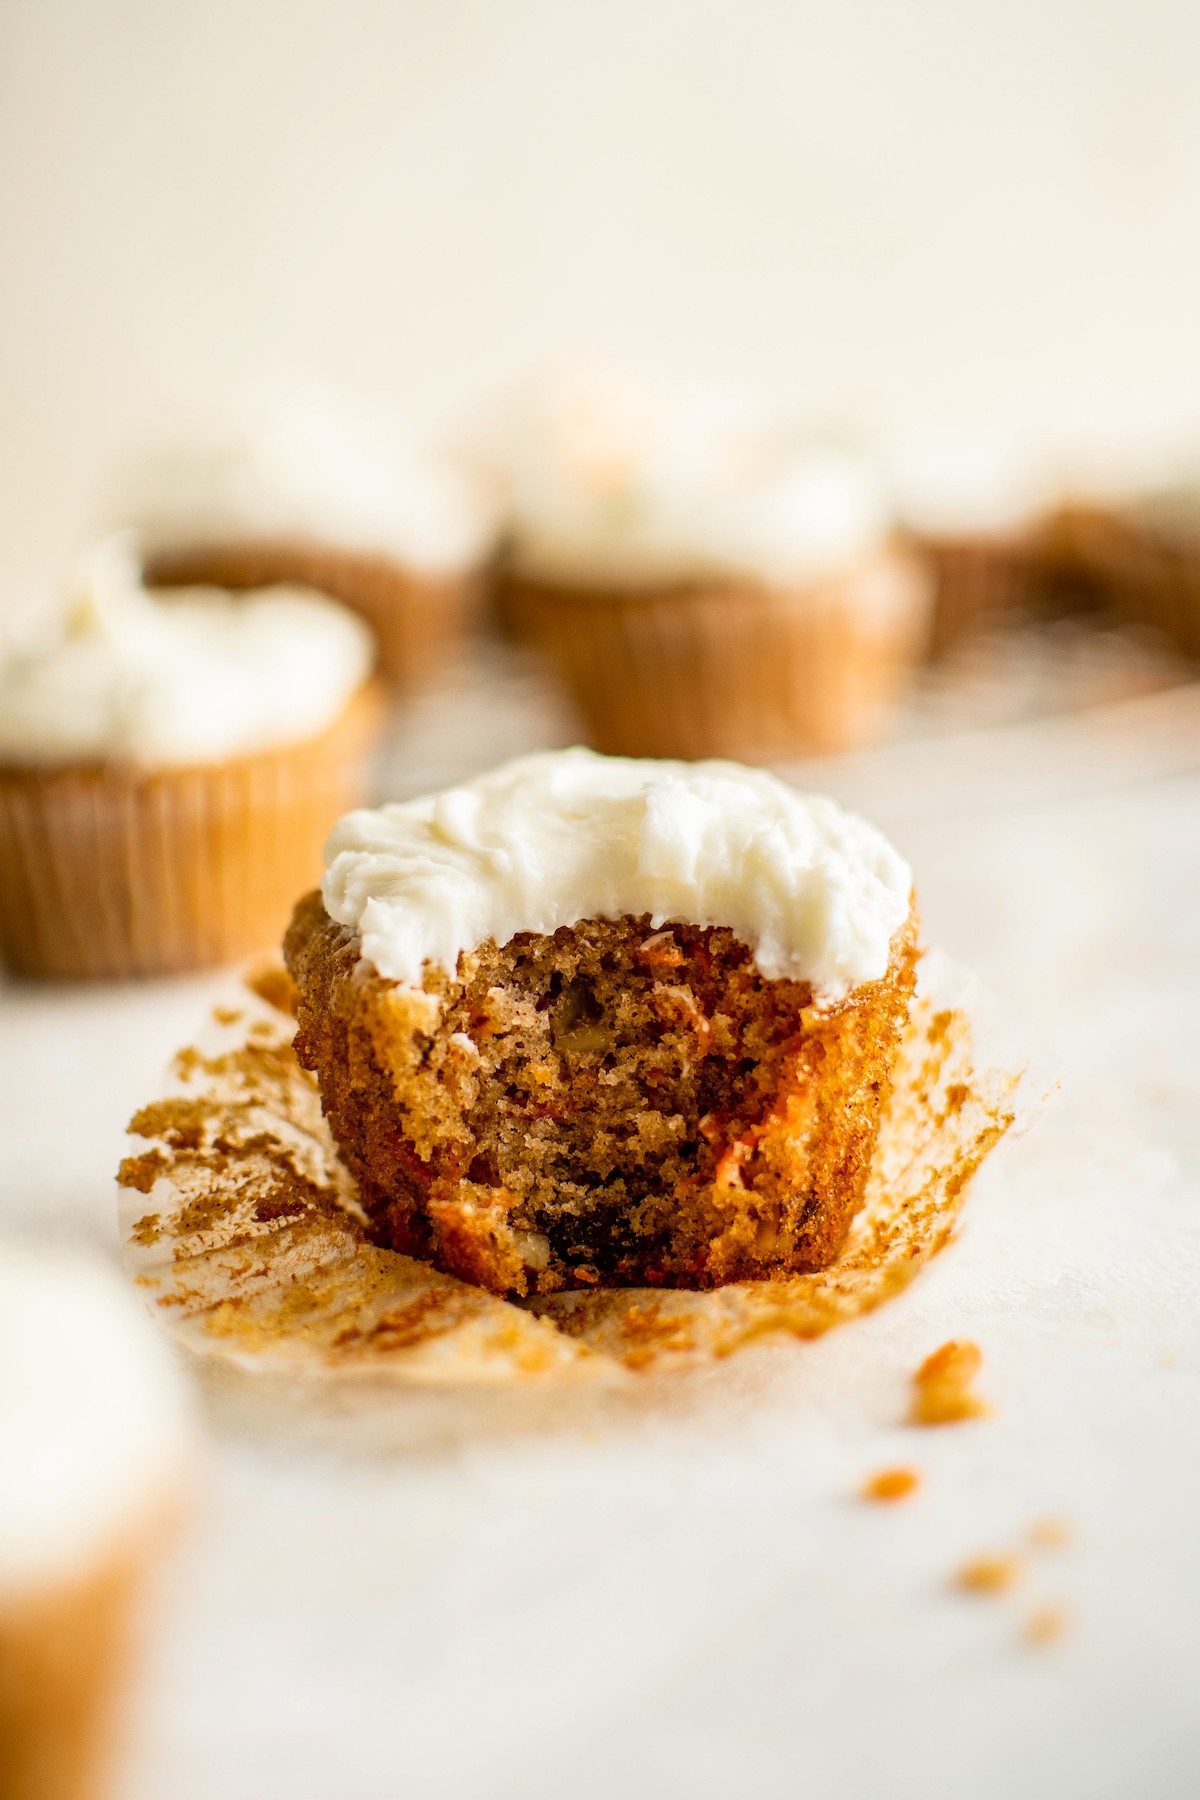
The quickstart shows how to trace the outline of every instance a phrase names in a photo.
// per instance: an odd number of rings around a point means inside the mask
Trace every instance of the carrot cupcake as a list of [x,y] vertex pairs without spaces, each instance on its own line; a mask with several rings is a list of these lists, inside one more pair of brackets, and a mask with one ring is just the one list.
[[1200,658],[1200,478],[1181,473],[1172,478],[1160,472],[1157,480],[1130,481],[1122,494],[1079,485],[1077,497],[1062,513],[1058,529],[1081,571],[1091,580],[1099,604],[1119,622],[1152,628],[1187,658]]
[[378,637],[381,673],[400,690],[423,686],[453,661],[480,609],[482,579],[495,536],[495,507],[483,484],[454,460],[402,431],[384,414],[299,390],[278,403],[250,430],[202,439],[174,452],[164,451],[126,474],[117,517],[141,529],[148,550],[148,579],[157,585],[213,584],[242,590],[289,582],[316,589],[360,612]]
[[459,789],[346,817],[331,835],[324,885],[298,905],[284,948],[298,991],[297,1055],[318,1079],[327,1117],[380,1241],[499,1293],[528,1294],[599,1284],[699,1287],[825,1265],[836,1256],[859,1205],[915,978],[915,916],[909,868],[876,829],[829,801],[742,766],[609,759],[581,749],[523,758]]
[[0,1673],[0,1790],[7,1800],[96,1800],[112,1791],[113,1765],[134,1658],[139,1608],[149,1579],[178,1527],[195,1459],[192,1419],[175,1368],[135,1302],[108,1271],[80,1261],[0,1248]]
[[672,396],[614,378],[582,376],[543,386],[529,400],[501,452],[511,487],[510,530],[499,575],[502,611],[511,629],[543,651],[571,690],[598,749],[625,754],[693,757],[726,754],[760,757],[845,748],[872,738],[906,683],[924,636],[927,585],[916,565],[893,545],[881,488],[864,465],[847,455],[797,444],[725,396],[701,393]]
[[127,535],[107,541],[90,556],[72,594],[35,633],[0,657],[0,958],[21,974],[52,977],[133,976],[191,969],[228,960],[276,942],[295,896],[319,873],[323,838],[339,812],[363,797],[365,762],[376,728],[378,701],[368,682],[374,653],[369,631],[352,613],[315,593],[286,587],[242,596],[200,589],[157,598],[141,583],[139,546]]
[[933,612],[929,643],[931,654],[939,658],[969,638],[1056,610],[1053,595],[1068,565],[1057,568],[1056,541],[1047,527],[1057,507],[1054,487],[1031,459],[993,443],[936,441],[906,444],[893,454],[892,469],[898,515],[908,544],[930,569],[933,585]]

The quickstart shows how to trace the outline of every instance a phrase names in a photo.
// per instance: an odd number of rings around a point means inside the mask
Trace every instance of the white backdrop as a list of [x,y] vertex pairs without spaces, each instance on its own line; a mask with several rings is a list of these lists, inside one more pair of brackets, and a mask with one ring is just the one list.
[[1200,9],[1188,0],[825,0],[375,0],[7,0],[0,13],[0,591],[57,573],[106,457],[177,410],[232,395],[251,381],[299,372],[383,392],[433,417],[451,417],[550,350],[598,347],[648,363],[748,380],[799,406],[889,426],[931,417],[1042,437],[1200,431],[1200,360],[1192,354],[1200,299]]

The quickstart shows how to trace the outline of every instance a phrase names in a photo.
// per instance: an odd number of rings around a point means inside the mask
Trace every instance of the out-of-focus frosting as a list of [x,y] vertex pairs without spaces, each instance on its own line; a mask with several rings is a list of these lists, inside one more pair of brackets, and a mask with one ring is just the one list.
[[1191,475],[1179,474],[1175,479],[1156,486],[1148,486],[1133,499],[1130,508],[1135,519],[1152,532],[1183,544],[1193,545],[1200,537],[1200,474],[1193,471]]
[[991,536],[1023,531],[1038,521],[1059,496],[1049,468],[1035,455],[1003,442],[932,435],[894,445],[890,460],[897,513],[902,523],[913,531],[933,537]]
[[526,931],[548,934],[586,918],[650,914],[655,926],[675,920],[730,928],[752,951],[764,976],[808,981],[826,1004],[886,972],[892,940],[908,914],[912,874],[879,830],[825,797],[803,794],[767,772],[725,762],[697,763],[611,758],[579,748],[521,758],[464,786],[416,800],[348,814],[337,824],[328,844],[323,896],[330,917],[359,933],[363,958],[386,978],[418,987],[426,963],[454,972],[461,952]]
[[33,638],[0,654],[0,760],[25,764],[119,760],[154,767],[214,761],[312,737],[331,725],[369,674],[374,661],[372,634],[350,610],[307,590],[281,587],[244,595],[209,589],[169,590],[157,598],[141,584],[139,547],[132,533],[102,542],[85,560],[73,591]]
[[86,1573],[179,1494],[194,1450],[194,1421],[178,1371],[137,1301],[111,1271],[80,1259],[0,1247],[0,1597]]
[[883,486],[865,462],[842,451],[803,444],[767,423],[745,400],[721,390],[666,391],[611,372],[584,371],[545,381],[514,406],[498,452],[510,486],[512,562],[524,575],[581,586],[632,588],[709,575],[739,575],[781,584],[802,583],[855,562],[884,543],[890,523]]
[[197,434],[189,444],[151,454],[127,470],[112,499],[110,513],[119,523],[136,525],[153,551],[266,538],[288,538],[388,556],[417,571],[437,575],[465,571],[485,556],[496,534],[496,499],[477,476],[376,409],[302,387],[279,396],[244,428]]

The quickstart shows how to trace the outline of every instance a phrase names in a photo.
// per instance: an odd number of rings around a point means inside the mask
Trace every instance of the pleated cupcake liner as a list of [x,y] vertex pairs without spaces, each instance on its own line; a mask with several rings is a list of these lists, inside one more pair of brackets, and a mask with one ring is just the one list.
[[1045,611],[1048,585],[1053,580],[1052,555],[1036,534],[1023,532],[1000,536],[915,537],[912,545],[928,566],[932,578],[933,602],[928,654],[939,660],[968,639],[1040,616]]
[[924,644],[929,586],[916,563],[890,554],[802,587],[784,589],[747,581],[714,582],[620,594],[568,589],[510,576],[505,580],[505,615],[515,634],[540,650],[570,690],[588,725],[590,740],[600,751],[637,756],[774,758],[857,747],[879,736],[890,710],[903,695]]
[[0,956],[18,973],[43,979],[123,978],[181,972],[227,962],[278,944],[295,900],[321,878],[323,842],[337,817],[364,798],[367,761],[378,730],[380,696],[371,687],[361,692],[332,727],[313,739],[217,763],[146,771],[130,766],[0,767]]

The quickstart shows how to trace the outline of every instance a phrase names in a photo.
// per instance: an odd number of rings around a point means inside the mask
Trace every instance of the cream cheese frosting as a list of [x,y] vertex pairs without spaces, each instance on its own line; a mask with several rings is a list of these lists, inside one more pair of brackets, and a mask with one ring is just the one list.
[[21,764],[119,760],[154,767],[216,761],[314,737],[335,721],[374,666],[374,644],[368,628],[346,608],[307,590],[281,587],[238,596],[214,589],[172,590],[157,598],[142,584],[139,541],[128,532],[104,541],[85,558],[71,592],[31,639],[0,653],[0,760]]
[[461,572],[472,567],[489,551],[497,526],[495,499],[479,476],[378,409],[304,386],[275,397],[244,425],[198,431],[188,444],[147,455],[128,469],[113,498],[112,514],[142,531],[150,550],[188,549],[212,543],[283,537],[393,558],[414,570],[433,575]]
[[750,948],[764,976],[810,982],[820,1004],[836,1003],[854,987],[885,975],[893,938],[909,914],[912,882],[906,863],[876,828],[825,797],[802,793],[765,771],[719,761],[691,763],[606,757],[578,748],[523,757],[460,787],[408,802],[352,812],[339,821],[329,840],[322,898],[330,917],[359,934],[363,959],[386,978],[417,988],[427,963],[453,973],[461,953],[523,931],[548,934],[587,918],[649,914],[655,927],[675,920],[729,928]]
[[0,1247],[0,1597],[85,1573],[176,1497],[195,1452],[195,1422],[179,1372],[136,1300],[108,1268],[64,1255]]
[[910,530],[932,537],[999,536],[1024,531],[1041,519],[1062,493],[1047,460],[1012,443],[960,435],[930,433],[920,438],[910,438],[893,446],[890,461],[898,516]]
[[785,585],[801,584],[854,563],[886,541],[891,523],[883,483],[864,460],[841,450],[801,442],[764,419],[744,397],[719,389],[667,390],[617,372],[591,369],[559,374],[534,387],[513,407],[497,453],[510,487],[512,563],[530,577],[582,586],[631,588],[705,576],[742,576]]

